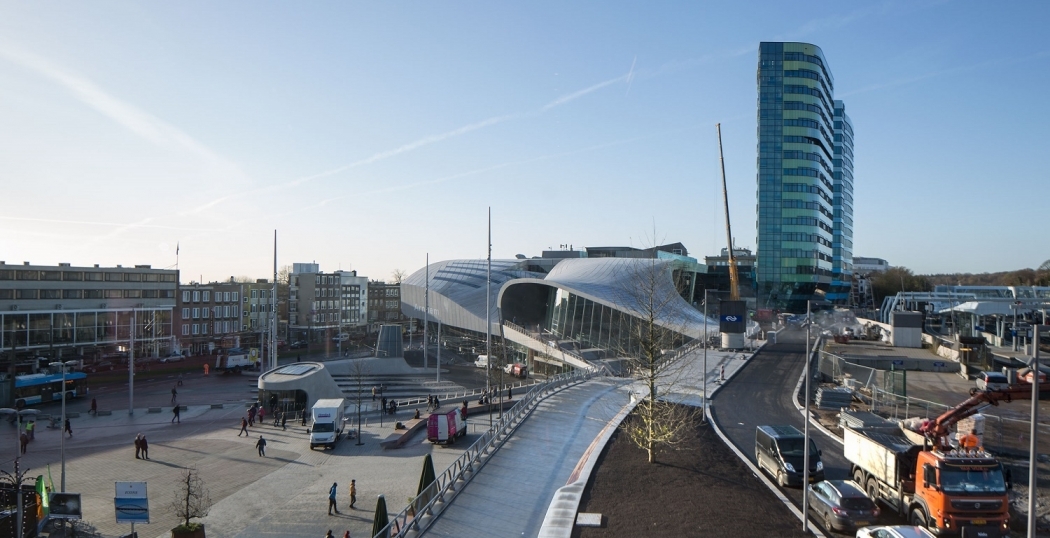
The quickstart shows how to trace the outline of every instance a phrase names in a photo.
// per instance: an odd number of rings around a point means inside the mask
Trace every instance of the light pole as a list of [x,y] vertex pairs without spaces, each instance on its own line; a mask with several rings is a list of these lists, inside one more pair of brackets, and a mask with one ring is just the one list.
[[1029,492],[1028,501],[1028,527],[1027,534],[1028,538],[1034,538],[1036,530],[1036,499],[1037,461],[1036,457],[1038,431],[1037,426],[1039,407],[1039,345],[1041,332],[1050,330],[1050,326],[1044,325],[1033,325],[1033,360],[1031,368],[1033,379],[1032,384],[1030,430]]
[[807,491],[809,476],[809,430],[810,374],[809,370],[810,352],[810,329],[812,321],[811,316],[811,300],[807,300],[806,335],[806,352],[804,364],[805,388],[804,444],[803,479],[802,487],[803,491],[802,498],[803,502],[802,515],[802,528],[803,532],[808,532],[808,491]]
[[704,293],[704,320],[703,343],[703,388],[704,392],[702,414],[702,423],[706,423],[706,410],[708,402],[708,396],[707,381],[708,377],[707,360],[708,340],[709,342],[708,331],[708,293],[710,290],[705,288]]
[[60,491],[65,493],[66,487],[66,471],[64,446],[65,442],[66,402],[67,391],[66,384],[66,379],[67,367],[71,365],[76,364],[74,360],[67,362],[63,362],[51,363],[51,365],[57,364],[61,367],[62,381],[61,419],[60,442],[61,476],[61,486]]

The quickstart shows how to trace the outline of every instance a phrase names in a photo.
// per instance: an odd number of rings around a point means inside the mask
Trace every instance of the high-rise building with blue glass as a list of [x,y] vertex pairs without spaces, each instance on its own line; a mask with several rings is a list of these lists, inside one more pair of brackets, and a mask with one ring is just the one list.
[[799,43],[764,42],[760,44],[758,71],[758,175],[756,291],[759,305],[804,312],[808,300],[818,297],[843,303],[848,299],[852,272],[852,128],[842,102],[833,100],[834,80],[821,49],[815,45]]

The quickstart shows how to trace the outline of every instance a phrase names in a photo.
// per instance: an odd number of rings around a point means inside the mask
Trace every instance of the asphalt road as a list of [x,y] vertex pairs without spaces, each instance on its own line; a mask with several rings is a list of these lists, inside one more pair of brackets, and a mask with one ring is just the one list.
[[[768,344],[745,365],[712,400],[712,415],[729,439],[754,463],[756,427],[760,425],[792,425],[802,431],[804,427],[803,417],[796,409],[792,401],[796,385],[803,368],[805,351],[805,333],[800,331],[781,332],[777,344]],[[826,479],[848,479],[849,465],[842,455],[841,445],[811,426],[810,436],[823,452],[822,458]],[[783,492],[800,508],[802,503],[801,488],[782,488]]]

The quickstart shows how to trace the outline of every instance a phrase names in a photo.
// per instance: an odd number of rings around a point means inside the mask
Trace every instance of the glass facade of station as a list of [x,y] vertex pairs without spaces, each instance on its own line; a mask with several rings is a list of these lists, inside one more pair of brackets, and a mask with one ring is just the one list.
[[[45,349],[53,347],[120,345],[130,345],[132,330],[132,310],[94,311],[26,312],[12,312],[0,314],[0,350],[20,350]],[[148,309],[134,310],[135,340],[139,342],[170,340],[172,333],[171,308]]]
[[[612,356],[639,356],[641,350],[639,337],[644,334],[645,326],[641,319],[611,307],[559,288],[554,294],[553,308],[549,312],[549,331],[560,340],[572,340],[578,343],[581,349],[601,348]],[[657,327],[657,339],[665,349],[672,349],[688,343],[691,338],[681,333],[662,327]]]
[[[852,240],[852,205],[847,219],[840,205],[847,197],[835,178],[847,174],[836,170],[836,110],[842,108],[843,135],[848,124],[842,103],[833,101],[834,81],[820,47],[803,43],[764,42],[760,44],[758,71],[758,202],[756,283],[759,306],[805,311],[805,301],[814,297],[817,289],[829,292],[836,274],[845,275],[847,257],[840,248]],[[835,255],[836,224],[839,220],[839,257]],[[852,156],[852,129],[850,125],[849,152]],[[850,178],[848,198],[852,202],[852,182]],[[848,174],[852,179],[852,157]]]

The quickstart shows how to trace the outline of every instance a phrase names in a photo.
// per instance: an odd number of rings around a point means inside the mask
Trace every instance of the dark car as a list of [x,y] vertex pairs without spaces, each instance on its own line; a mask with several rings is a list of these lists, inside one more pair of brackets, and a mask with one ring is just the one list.
[[292,349],[296,349],[305,348],[307,347],[307,343],[303,341],[293,341],[289,347]]
[[878,517],[880,512],[874,501],[867,496],[853,481],[837,480],[827,480],[813,484],[808,487],[809,509],[828,531],[842,530],[847,531],[874,524]]

